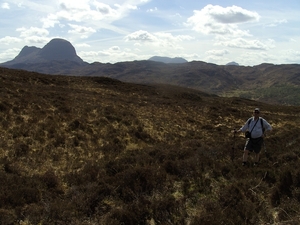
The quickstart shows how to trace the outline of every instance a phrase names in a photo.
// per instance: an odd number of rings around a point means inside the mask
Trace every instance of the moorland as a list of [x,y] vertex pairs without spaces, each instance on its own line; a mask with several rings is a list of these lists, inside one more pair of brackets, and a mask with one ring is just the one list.
[[[48,75],[14,69],[0,68],[0,127],[1,131],[0,152],[0,224],[147,224],[151,225],[162,224],[300,224],[300,200],[299,135],[300,107],[266,103],[238,97],[223,97],[189,88],[160,84],[135,84],[105,77],[89,76],[70,76]],[[265,138],[265,145],[258,168],[252,165],[253,157],[250,153],[249,164],[246,168],[241,165],[242,150],[245,142],[243,135],[234,135],[231,131],[242,126],[256,107],[261,108],[262,115],[273,127],[273,131]]]

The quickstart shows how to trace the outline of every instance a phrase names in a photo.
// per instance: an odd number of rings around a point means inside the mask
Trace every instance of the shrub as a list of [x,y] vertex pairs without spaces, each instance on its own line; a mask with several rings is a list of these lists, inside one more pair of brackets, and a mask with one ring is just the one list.
[[14,225],[16,223],[17,217],[13,210],[0,209],[0,224],[7,225]]
[[300,170],[296,171],[296,172],[294,180],[294,186],[296,187],[300,187]]
[[280,193],[278,189],[279,188],[275,188],[271,193],[270,198],[271,205],[274,207],[276,207],[280,205],[280,197],[281,199]]
[[138,224],[138,220],[136,217],[134,212],[132,211],[130,211],[120,207],[113,209],[106,217],[104,221],[104,224],[115,225],[119,225],[123,224],[130,225],[134,225]]
[[41,177],[42,181],[46,184],[47,188],[51,189],[55,189],[58,188],[60,182],[58,177],[56,176],[54,171],[50,170],[48,170],[48,171],[44,173]]
[[232,184],[225,188],[224,188],[220,194],[219,200],[220,206],[224,209],[223,213],[227,216],[222,217],[224,218],[224,223],[227,224],[245,224],[243,223],[250,224],[257,224],[257,213],[255,212],[255,208],[254,204],[245,197],[243,189],[242,191],[237,184]]
[[292,175],[290,171],[285,171],[281,174],[280,175],[280,179],[278,185],[278,190],[281,194],[285,194],[289,196],[291,196],[291,187],[293,183]]
[[124,202],[130,202],[142,195],[148,195],[152,192],[154,188],[158,188],[161,180],[161,178],[156,176],[156,175],[151,168],[145,168],[139,167],[137,168],[130,168],[117,174],[116,175],[115,179],[115,184],[119,187],[117,190]]
[[29,150],[29,146],[27,144],[23,143],[20,143],[16,145],[15,148],[15,156],[17,157],[26,156],[28,154]]

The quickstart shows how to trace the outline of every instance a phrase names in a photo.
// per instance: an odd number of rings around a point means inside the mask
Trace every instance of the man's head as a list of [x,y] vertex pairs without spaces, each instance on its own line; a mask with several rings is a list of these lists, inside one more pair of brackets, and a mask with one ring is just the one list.
[[259,108],[255,108],[253,113],[255,117],[259,117],[260,111],[260,109]]

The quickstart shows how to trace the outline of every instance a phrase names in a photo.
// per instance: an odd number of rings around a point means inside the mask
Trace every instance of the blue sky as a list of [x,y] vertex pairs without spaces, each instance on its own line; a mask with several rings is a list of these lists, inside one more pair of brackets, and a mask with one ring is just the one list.
[[75,48],[78,55],[86,62],[92,62],[113,63],[123,61],[144,60],[154,56],[182,57],[189,61],[203,61],[223,65],[234,60],[241,65],[250,66],[266,63],[283,64],[300,63],[300,0],[259,0],[245,1],[221,0],[217,1],[175,0],[57,0],[0,0],[0,62],[5,62],[14,58],[24,46],[34,46],[42,48],[53,38],[62,38],[70,41]]

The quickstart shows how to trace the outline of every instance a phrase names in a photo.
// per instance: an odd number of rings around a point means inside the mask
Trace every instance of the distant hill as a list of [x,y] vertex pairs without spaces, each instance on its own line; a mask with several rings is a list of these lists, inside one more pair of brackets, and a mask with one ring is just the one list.
[[45,63],[55,61],[68,61],[77,63],[81,64],[85,62],[76,54],[76,50],[70,42],[63,39],[55,38],[57,39],[53,39],[42,48],[38,48],[33,46],[31,47],[25,46],[17,56],[12,60],[2,64],[4,66],[15,68],[19,64],[34,64]]
[[230,66],[232,65],[235,66],[239,66],[239,64],[233,61],[234,62],[230,62],[225,65]]
[[240,66],[235,62],[231,62],[225,65],[219,65],[198,61],[187,62],[184,58],[174,58],[155,56],[147,60],[123,62],[119,62],[114,64],[97,62],[89,64],[76,55],[76,51],[70,42],[62,39],[53,39],[41,49],[36,47],[31,47],[25,46],[16,58],[0,65],[8,68],[19,69],[47,74],[56,75],[95,76],[110,77],[121,81],[148,84],[154,83],[159,84],[168,84],[191,88],[220,96],[233,97],[239,97],[277,104],[300,105],[300,64],[295,64],[277,65],[264,63],[256,66]]
[[167,63],[187,63],[188,61],[183,58],[179,57],[172,58],[168,57],[154,56],[152,57],[148,60],[153,61]]

